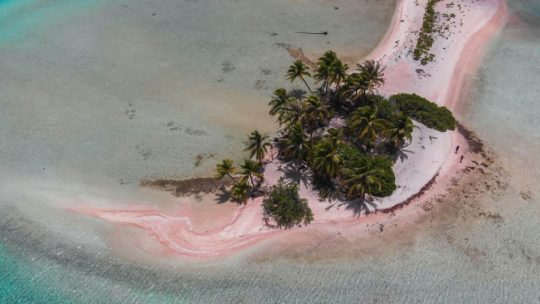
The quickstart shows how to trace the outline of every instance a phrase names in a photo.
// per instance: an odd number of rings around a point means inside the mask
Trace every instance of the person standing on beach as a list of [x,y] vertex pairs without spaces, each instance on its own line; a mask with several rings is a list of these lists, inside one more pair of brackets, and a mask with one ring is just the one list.
[[458,153],[460,146],[458,146],[460,145],[456,146],[455,153],[456,155]]

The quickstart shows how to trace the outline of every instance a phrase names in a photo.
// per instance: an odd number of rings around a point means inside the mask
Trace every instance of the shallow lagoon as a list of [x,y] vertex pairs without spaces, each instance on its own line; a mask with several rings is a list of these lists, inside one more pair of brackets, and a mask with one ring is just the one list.
[[[44,167],[58,175],[83,179],[93,174],[95,183],[107,177],[108,182],[137,184],[140,179],[155,176],[191,177],[197,175],[207,175],[219,158],[230,155],[239,155],[246,135],[256,127],[268,133],[276,128],[267,113],[267,103],[273,88],[288,85],[283,75],[292,60],[286,47],[302,48],[307,55],[317,55],[328,49],[335,49],[351,55],[350,59],[359,58],[370,50],[385,32],[393,7],[393,1],[363,2],[348,0],[333,3],[325,1],[166,1],[65,1],[9,1],[1,5],[0,70],[5,77],[0,85],[2,113],[0,123],[4,140],[2,165],[30,174],[40,174]],[[299,34],[298,31],[329,31],[329,36]],[[196,164],[197,156],[203,160]]]
[[[14,202],[2,198],[4,213],[1,219],[5,250],[1,252],[4,271],[2,297],[8,302],[19,298],[24,303],[82,302],[87,303],[213,303],[278,303],[285,302],[308,303],[381,303],[532,303],[540,301],[540,244],[537,239],[540,232],[540,166],[534,160],[540,152],[538,135],[540,106],[537,102],[540,92],[534,84],[540,81],[538,67],[530,63],[538,58],[540,49],[539,14],[540,2],[513,2],[509,4],[517,13],[487,54],[485,65],[476,76],[468,98],[470,102],[462,115],[466,123],[481,135],[503,165],[507,187],[503,194],[480,201],[468,201],[469,204],[480,205],[501,216],[502,220],[472,220],[474,214],[437,223],[437,218],[423,223],[418,231],[403,231],[401,237],[411,241],[396,245],[371,248],[364,243],[357,244],[357,254],[343,253],[331,254],[336,258],[310,259],[295,255],[264,260],[245,259],[241,256],[218,265],[169,267],[131,263],[114,257],[96,235],[103,228],[89,220],[78,218],[59,219],[54,211],[34,211],[33,219],[41,217],[40,221],[30,222],[26,219],[33,204],[23,204],[18,210],[9,206]],[[78,226],[90,225],[95,230],[77,230]],[[76,239],[85,244],[82,248],[77,245]],[[40,201],[28,195],[36,205]],[[71,237],[65,230],[75,231]],[[319,251],[328,251],[334,248],[324,248]],[[56,228],[50,228],[53,220]]]

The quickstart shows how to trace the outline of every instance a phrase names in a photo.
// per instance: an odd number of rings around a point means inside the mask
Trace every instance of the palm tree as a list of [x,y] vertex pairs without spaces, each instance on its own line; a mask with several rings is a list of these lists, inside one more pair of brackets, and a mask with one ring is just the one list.
[[285,124],[285,129],[289,128],[297,123],[303,123],[305,114],[305,108],[306,104],[302,101],[295,98],[290,98],[280,122],[280,124]]
[[377,88],[384,84],[384,73],[385,67],[381,66],[379,61],[368,60],[361,64],[357,65],[359,71],[363,78],[366,83],[366,88],[363,94],[365,97],[366,92],[373,94]]
[[342,82],[346,79],[347,75],[348,65],[343,63],[342,61],[337,58],[336,58],[331,65],[330,70],[330,83],[335,84],[336,86],[336,91],[338,91]]
[[336,141],[329,138],[325,138],[315,145],[311,151],[310,160],[313,168],[322,174],[331,178],[335,178],[339,172],[342,162],[342,158],[339,152],[339,143]]
[[302,80],[308,89],[308,90],[311,94],[313,92],[303,76],[311,77],[308,66],[304,64],[301,60],[297,60],[293,62],[293,63],[289,68],[287,72],[288,79],[292,82],[296,79],[299,78]]
[[233,175],[236,171],[236,169],[233,164],[233,160],[227,159],[225,159],[221,161],[223,162],[217,164],[216,166],[216,170],[218,178],[222,178],[225,176],[227,176],[232,179],[233,182],[235,182]]
[[330,117],[330,113],[328,107],[321,101],[319,97],[312,95],[304,101],[304,115],[302,120],[304,125],[307,129],[311,137],[314,131],[319,127],[326,124]]
[[344,96],[348,97],[354,101],[360,96],[364,96],[365,92],[368,90],[368,86],[367,82],[364,77],[361,73],[351,73],[346,79],[344,91]]
[[358,160],[351,165],[351,167],[344,167],[341,171],[343,178],[342,184],[347,188],[347,196],[350,198],[358,198],[364,202],[366,195],[371,196],[376,190],[379,191],[382,189],[382,183],[379,175],[383,173],[382,169],[375,167],[370,160],[366,158],[367,159]]
[[256,129],[250,135],[246,144],[245,152],[246,151],[250,152],[250,158],[255,157],[261,165],[268,148],[272,146],[268,140],[268,136],[260,134]]
[[299,122],[290,128],[286,136],[281,140],[280,144],[281,150],[281,154],[288,159],[298,162],[305,161],[309,152],[310,148],[309,143],[307,139],[301,124]]
[[412,141],[412,134],[414,125],[411,119],[402,113],[398,114],[395,114],[391,119],[387,133],[388,138],[394,143],[394,148],[399,148],[404,145],[406,140]]
[[369,150],[375,142],[380,134],[384,133],[387,126],[387,121],[383,119],[378,118],[377,113],[378,109],[375,107],[366,106],[359,108],[354,112],[353,112],[349,121],[349,128],[355,133],[357,133],[358,138],[363,141],[366,146],[367,150]]
[[249,196],[250,191],[250,187],[246,180],[242,180],[232,186],[231,191],[231,197],[236,200],[244,204],[246,203]]
[[273,116],[277,114],[281,117],[286,106],[289,101],[289,97],[286,90],[282,88],[279,88],[274,91],[271,101],[269,102],[270,108],[269,114]]
[[327,51],[319,59],[317,63],[317,68],[316,72],[314,76],[317,82],[322,82],[322,89],[325,93],[328,91],[329,83],[332,73],[332,66],[335,61],[338,60],[335,52],[331,51]]
[[332,145],[337,146],[341,145],[345,142],[344,141],[343,131],[340,129],[331,128],[327,130],[328,134],[325,136],[328,141],[329,139],[332,143]]
[[251,184],[252,187],[256,187],[254,180],[254,178],[258,179],[259,181],[257,185],[258,187],[263,180],[263,175],[261,172],[261,167],[260,163],[250,160],[244,160],[244,163],[240,166],[241,168],[241,173],[243,176],[242,180],[246,181],[249,180]]

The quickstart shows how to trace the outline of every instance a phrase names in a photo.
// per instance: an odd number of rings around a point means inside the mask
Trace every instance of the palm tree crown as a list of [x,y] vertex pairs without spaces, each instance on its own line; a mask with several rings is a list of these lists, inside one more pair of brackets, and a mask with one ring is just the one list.
[[311,136],[314,131],[322,126],[326,125],[331,115],[328,106],[322,102],[320,98],[316,96],[312,95],[303,101],[303,112],[301,120],[304,127]]
[[348,78],[347,75],[348,65],[342,62],[337,56],[335,52],[331,51],[327,51],[318,61],[317,64],[316,74],[314,76],[317,82],[322,82],[321,90],[329,99],[331,91],[331,86],[335,84],[335,91],[338,92],[340,88],[342,83]]
[[250,158],[255,157],[259,163],[261,163],[268,149],[271,145],[268,139],[268,135],[263,135],[256,130],[249,135],[248,142],[247,140],[245,151],[250,152]]
[[242,180],[235,184],[234,184],[231,190],[231,197],[236,200],[243,204],[245,204],[246,203],[249,196],[250,191],[250,187],[246,180]]
[[289,68],[287,72],[288,79],[292,82],[296,79],[299,78],[302,80],[308,89],[308,90],[311,94],[312,91],[310,87],[307,83],[304,77],[310,77],[311,75],[308,66],[304,64],[301,60],[297,60],[293,62],[293,63]]
[[326,51],[323,55],[317,62],[317,67],[316,72],[314,76],[317,82],[322,82],[322,88],[323,92],[328,92],[329,86],[329,81],[331,80],[332,72],[332,67],[334,63],[338,58],[335,52],[331,51]]
[[254,178],[258,179],[259,183],[258,184],[262,183],[263,178],[263,174],[261,173],[262,167],[260,163],[250,160],[244,160],[244,163],[240,166],[241,170],[241,173],[243,177],[242,179],[245,181],[249,180],[251,184],[251,186],[255,187],[256,185],[254,181]]
[[305,161],[307,157],[310,148],[308,141],[301,124],[298,123],[290,127],[288,132],[285,137],[281,140],[280,144],[281,150],[281,154],[288,159],[298,162],[299,161]]
[[392,116],[387,133],[388,138],[394,143],[394,148],[400,148],[405,144],[406,140],[410,142],[412,139],[412,134],[414,126],[412,120],[408,117],[402,113]]
[[345,96],[351,98],[354,102],[358,97],[363,96],[368,89],[368,85],[364,77],[361,73],[352,73],[347,77],[344,89]]
[[331,68],[330,75],[331,80],[330,82],[336,86],[336,91],[339,90],[340,86],[347,77],[347,71],[349,67],[340,60],[336,58],[332,64],[330,70]]
[[383,119],[377,118],[377,108],[373,107],[365,106],[357,109],[351,116],[349,123],[349,127],[352,132],[356,133],[359,139],[364,142],[368,149],[374,144],[380,134],[382,134],[385,130],[387,125],[387,121]]
[[367,91],[371,94],[375,92],[377,88],[384,84],[384,73],[385,67],[381,66],[380,62],[372,60],[367,60],[362,64],[358,64],[357,66],[364,81],[365,81],[366,91],[364,91],[364,96]]
[[330,138],[325,138],[314,146],[311,152],[310,160],[315,170],[331,178],[335,178],[339,172],[342,162],[342,158],[339,152],[339,142]]
[[269,103],[270,107],[269,114],[273,116],[277,114],[280,118],[283,114],[283,112],[289,100],[289,97],[286,90],[282,88],[279,88],[274,91],[271,101]]
[[347,189],[347,196],[350,198],[358,197],[363,201],[366,195],[372,195],[376,190],[379,191],[382,189],[382,183],[379,177],[383,172],[380,168],[375,167],[369,158],[367,158],[357,160],[349,166],[342,169],[341,172],[343,176],[343,183]]
[[235,181],[232,175],[236,172],[236,169],[233,164],[233,161],[229,159],[225,159],[221,161],[223,162],[217,164],[216,166],[216,170],[218,178],[222,178],[226,176],[230,177],[233,181],[234,182]]

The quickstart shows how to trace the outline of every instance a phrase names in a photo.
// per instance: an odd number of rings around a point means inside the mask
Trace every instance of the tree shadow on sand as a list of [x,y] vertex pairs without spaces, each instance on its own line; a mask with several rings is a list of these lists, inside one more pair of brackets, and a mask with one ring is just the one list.
[[232,201],[231,192],[224,187],[223,187],[218,190],[220,191],[215,192],[215,195],[217,203],[220,204],[226,203]]
[[306,187],[311,187],[311,175],[312,177],[311,171],[304,167],[292,163],[288,163],[282,166],[280,170],[284,173],[285,180],[291,181],[297,183]]
[[376,205],[373,201],[372,199],[356,199],[358,200],[348,201],[341,204],[346,205],[346,210],[351,210],[355,216],[360,217],[363,213],[367,215],[367,214],[371,213],[370,208],[371,206],[371,210],[376,210],[377,206]]
[[408,153],[409,154],[413,154],[416,152],[409,150],[404,149],[400,149],[395,153],[394,160],[395,161],[397,161],[398,160],[402,162],[406,161],[409,157]]
[[292,89],[294,90],[290,90],[288,94],[290,96],[300,100],[304,99],[307,95],[307,91],[300,89]]
[[317,182],[312,171],[306,167],[300,167],[299,165],[291,163],[285,163],[280,169],[284,174],[285,181],[297,183],[306,187],[312,187],[318,192],[321,203],[326,201],[330,204],[325,208],[326,212],[332,208],[344,208],[353,212],[354,216],[359,217],[363,214],[367,215],[377,209],[377,205],[372,198],[358,199],[351,200],[347,199],[344,193],[340,191],[338,187],[329,187],[329,185],[325,185]]
[[327,211],[335,207],[338,209],[345,205],[345,209],[352,211],[355,216],[359,217],[363,214],[367,215],[371,213],[373,209],[376,210],[376,204],[370,199],[357,199],[353,200],[340,201],[336,200],[324,209]]

